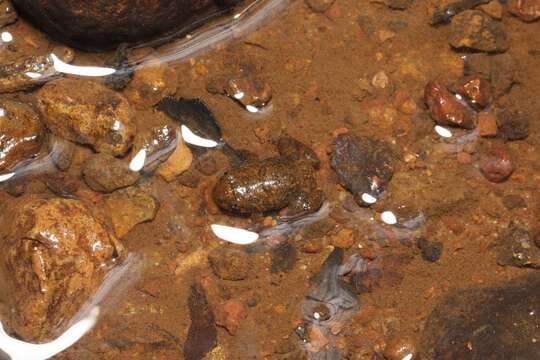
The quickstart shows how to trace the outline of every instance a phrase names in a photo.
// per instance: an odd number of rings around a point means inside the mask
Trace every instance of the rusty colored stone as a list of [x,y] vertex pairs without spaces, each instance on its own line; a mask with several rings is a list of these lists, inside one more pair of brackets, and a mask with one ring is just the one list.
[[161,34],[174,32],[180,29],[192,28],[213,14],[217,14],[230,7],[242,1],[240,0],[92,0],[15,0],[14,3],[20,13],[28,18],[37,26],[52,36],[76,47],[92,50],[110,48],[122,42],[139,42],[151,39]]
[[540,19],[540,0],[510,0],[508,3],[509,12],[516,16],[522,20],[527,22],[531,22]]

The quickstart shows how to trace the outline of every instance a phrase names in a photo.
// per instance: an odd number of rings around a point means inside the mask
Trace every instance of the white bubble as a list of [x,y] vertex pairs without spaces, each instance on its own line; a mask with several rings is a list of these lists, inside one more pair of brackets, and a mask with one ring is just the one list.
[[249,231],[244,229],[222,225],[216,224],[212,224],[211,228],[213,232],[217,237],[221,239],[235,244],[242,245],[248,245],[253,243],[258,240],[259,236],[257,233]]

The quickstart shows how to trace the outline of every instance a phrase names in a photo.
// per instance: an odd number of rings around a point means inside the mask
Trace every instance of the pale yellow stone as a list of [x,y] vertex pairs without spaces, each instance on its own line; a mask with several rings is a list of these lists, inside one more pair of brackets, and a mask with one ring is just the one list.
[[190,149],[185,143],[180,136],[177,146],[175,150],[167,160],[157,169],[157,174],[161,176],[165,181],[170,182],[174,180],[178,176],[190,168],[193,160],[193,155]]

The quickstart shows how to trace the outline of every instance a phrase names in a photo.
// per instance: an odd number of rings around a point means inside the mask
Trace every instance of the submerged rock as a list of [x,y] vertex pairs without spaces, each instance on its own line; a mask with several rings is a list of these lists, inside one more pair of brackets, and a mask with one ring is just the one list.
[[71,141],[91,146],[97,152],[104,152],[115,156],[125,154],[130,148],[135,132],[135,126],[132,121],[130,104],[123,96],[94,81],[77,79],[60,79],[48,83],[37,92],[40,107],[44,117],[45,124],[54,134]]
[[151,172],[156,169],[170,157],[172,153],[176,150],[180,135],[178,131],[173,127],[169,125],[157,127],[145,132],[139,132],[135,137],[132,150],[133,156],[130,164],[130,168],[135,171]]
[[180,30],[189,31],[209,18],[241,2],[241,0],[148,0],[144,1],[134,0],[94,0],[90,3],[86,1],[74,0],[13,0],[18,10],[42,30],[55,37],[76,47],[93,50],[111,48],[121,43],[145,41],[164,33],[168,33]]
[[451,46],[457,49],[472,50],[493,53],[503,52],[507,50],[509,46],[507,35],[501,24],[496,22],[489,16],[481,11],[473,10],[468,10],[459,14],[453,18],[451,26],[451,35],[450,42]]
[[486,179],[495,183],[500,183],[506,181],[511,176],[515,169],[515,167],[507,150],[504,144],[500,143],[493,143],[485,152],[480,155],[480,170]]
[[485,79],[481,77],[477,76],[467,77],[463,79],[456,85],[451,89],[456,93],[464,97],[469,104],[471,106],[477,110],[482,110],[491,104],[492,98],[491,84]]
[[499,134],[503,139],[513,141],[526,139],[529,135],[530,122],[528,113],[516,107],[509,107],[497,111],[497,127],[499,131]]
[[135,70],[131,81],[125,90],[124,93],[131,102],[146,107],[150,107],[155,105],[164,97],[172,95],[176,92],[177,82],[177,75],[175,69],[160,61],[157,58],[147,62],[142,66]]
[[362,206],[370,205],[375,202],[387,187],[393,175],[394,169],[394,155],[392,149],[385,143],[379,140],[347,134],[341,134],[334,139],[332,152],[331,165],[338,175],[340,183],[353,194],[357,203]]
[[116,239],[97,218],[92,215],[91,209],[79,201],[66,199],[39,199],[27,197],[21,199],[14,212],[3,218],[2,230],[7,232],[6,241],[2,246],[4,276],[11,289],[9,293],[13,309],[11,313],[12,326],[17,335],[28,341],[41,341],[53,338],[60,333],[100,284],[108,267],[121,249]]
[[13,23],[17,20],[18,16],[11,2],[11,0],[0,0],[0,28]]
[[514,224],[510,224],[508,228],[499,235],[497,247],[498,247],[498,260],[499,264],[507,266],[528,267],[540,269],[540,249],[535,244],[532,234],[526,229],[518,226]]
[[473,129],[476,125],[476,118],[474,112],[462,101],[453,94],[449,92],[447,88],[441,84],[430,80],[425,87],[424,97],[425,101],[429,108],[431,117],[438,125],[447,126],[456,126],[468,129]]
[[540,0],[508,0],[508,9],[510,13],[516,16],[522,20],[527,22],[531,22],[540,19]]
[[106,203],[116,235],[121,238],[127,234],[134,227],[138,224],[149,221],[152,221],[155,217],[159,208],[159,203],[154,197],[137,187],[130,187],[125,189],[119,190],[113,193],[106,198]]
[[139,173],[130,170],[126,161],[118,159],[111,155],[105,154],[94,154],[87,159],[83,164],[82,169],[82,174],[86,183],[92,190],[105,193],[109,193],[121,188],[127,187],[134,184],[139,178]]
[[190,149],[183,140],[180,136],[177,141],[175,149],[165,162],[160,165],[156,173],[161,176],[165,180],[169,183],[185,172],[190,168],[193,161],[193,155]]
[[211,267],[215,275],[221,279],[234,281],[243,280],[247,278],[249,272],[250,266],[249,256],[243,251],[231,249],[215,249],[209,253],[208,258]]
[[38,114],[29,105],[12,100],[0,99],[0,171],[12,170],[18,166],[32,159],[40,150],[45,137],[45,133]]
[[434,309],[427,321],[423,334],[420,358],[424,359],[450,360],[457,359],[463,360],[506,359],[536,359],[540,357],[540,348],[537,341],[540,321],[540,277],[534,274],[530,276],[515,280],[510,284],[500,288],[490,288],[459,291],[448,297]]

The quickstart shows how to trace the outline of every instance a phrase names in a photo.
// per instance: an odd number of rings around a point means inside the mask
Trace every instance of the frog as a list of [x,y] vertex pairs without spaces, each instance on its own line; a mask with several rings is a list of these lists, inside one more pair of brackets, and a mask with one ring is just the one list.
[[324,201],[324,193],[318,188],[315,173],[320,167],[320,160],[313,150],[303,143],[287,135],[283,135],[278,140],[276,144],[279,155],[260,160],[256,159],[251,159],[226,171],[218,180],[213,189],[212,196],[215,203],[222,211],[243,215],[263,214],[275,211],[285,210],[283,218],[294,219],[315,212],[320,208]]

